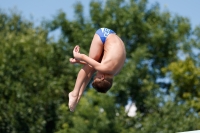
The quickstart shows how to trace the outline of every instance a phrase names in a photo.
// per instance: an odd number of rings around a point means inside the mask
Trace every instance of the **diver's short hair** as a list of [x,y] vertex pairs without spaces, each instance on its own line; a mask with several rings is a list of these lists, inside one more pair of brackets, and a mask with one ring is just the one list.
[[112,87],[113,79],[114,78],[109,77],[105,77],[103,80],[95,79],[94,80],[92,84],[92,85],[97,91],[101,93],[105,93]]

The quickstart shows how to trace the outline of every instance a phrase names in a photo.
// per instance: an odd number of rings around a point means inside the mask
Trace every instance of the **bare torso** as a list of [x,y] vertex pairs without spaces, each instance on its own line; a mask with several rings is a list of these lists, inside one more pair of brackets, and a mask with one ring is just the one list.
[[104,46],[104,53],[101,63],[102,64],[106,66],[109,72],[108,74],[115,75],[119,73],[123,66],[126,58],[126,52],[125,47],[123,42],[118,36],[114,34],[110,34],[107,38],[105,43]]

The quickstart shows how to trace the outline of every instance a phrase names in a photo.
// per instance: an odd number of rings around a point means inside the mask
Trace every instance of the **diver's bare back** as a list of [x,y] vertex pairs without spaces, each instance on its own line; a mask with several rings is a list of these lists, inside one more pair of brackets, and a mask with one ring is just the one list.
[[103,58],[101,62],[101,64],[103,64],[108,67],[106,68],[109,70],[109,74],[114,75],[118,74],[119,72],[122,68],[126,58],[126,52],[124,44],[122,40],[115,34],[110,34],[107,38],[105,43],[104,46],[104,53]]

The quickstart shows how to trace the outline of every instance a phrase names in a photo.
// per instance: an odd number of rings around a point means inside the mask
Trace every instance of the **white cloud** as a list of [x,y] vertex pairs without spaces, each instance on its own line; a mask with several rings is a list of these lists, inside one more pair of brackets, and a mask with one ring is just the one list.
[[135,103],[130,103],[125,106],[125,111],[129,117],[134,117],[136,114],[137,106],[136,108]]

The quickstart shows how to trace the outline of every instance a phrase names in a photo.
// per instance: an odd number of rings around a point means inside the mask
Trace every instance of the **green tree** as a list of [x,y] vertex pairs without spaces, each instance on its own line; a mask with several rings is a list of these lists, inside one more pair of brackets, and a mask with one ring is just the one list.
[[[192,107],[185,103],[180,103],[180,100],[176,100],[176,95],[179,94],[175,91],[176,87],[169,82],[163,81],[158,81],[158,79],[166,78],[166,71],[162,71],[163,68],[168,68],[172,62],[179,62],[180,60],[178,53],[182,50],[186,49],[189,53],[193,52],[187,48],[191,48],[194,46],[187,40],[194,35],[191,28],[189,19],[178,15],[174,16],[167,11],[161,13],[160,10],[159,5],[156,4],[149,8],[147,8],[147,0],[142,0],[138,1],[132,0],[128,1],[118,0],[107,0],[104,6],[101,2],[95,1],[91,1],[90,6],[90,18],[84,18],[82,15],[83,8],[79,2],[75,8],[77,18],[72,21],[66,20],[65,13],[61,12],[53,21],[53,29],[60,27],[64,37],[73,45],[81,42],[81,46],[84,52],[88,50],[91,39],[96,29],[103,27],[108,27],[114,30],[124,40],[127,50],[127,58],[126,63],[121,73],[115,78],[113,87],[108,95],[114,96],[114,100],[115,110],[113,114],[114,118],[109,118],[109,120],[114,126],[109,126],[111,130],[107,130],[107,132],[166,132],[175,132],[185,130],[194,130],[199,128],[198,124],[193,126],[189,123],[199,122],[198,117],[199,119],[198,113],[196,116],[196,111],[191,111]],[[133,118],[127,117],[124,108],[128,101],[135,102],[138,110],[138,115]],[[72,132],[79,132],[74,124],[69,126]],[[92,124],[90,129],[96,129],[96,132],[101,132],[94,126]],[[74,117],[81,117],[76,120],[82,119],[81,114],[77,115],[75,112]],[[87,112],[93,112],[93,108],[95,105],[91,104],[91,110]],[[81,103],[80,107],[86,105],[86,103]],[[106,112],[112,113],[112,108]],[[79,112],[85,112],[81,108]],[[104,126],[106,131],[107,124],[105,124]],[[62,15],[62,19],[59,20],[60,15]],[[89,120],[92,123],[94,118]],[[116,114],[121,114],[118,118]],[[183,123],[187,123],[188,124],[183,126]],[[181,113],[177,111],[181,109]],[[155,126],[153,130],[151,126]],[[117,122],[113,121],[120,120]],[[77,30],[79,31],[77,35]]]
[[49,133],[54,131],[58,117],[56,111],[60,103],[65,103],[67,98],[67,93],[69,92],[69,88],[72,88],[74,83],[72,82],[75,78],[75,72],[77,68],[70,66],[68,62],[69,55],[68,50],[62,42],[55,43],[48,38],[48,31],[41,27],[34,27],[32,22],[25,20],[18,14],[13,13],[9,14],[0,11],[0,53],[1,51],[0,60],[0,109],[1,107],[0,116],[0,132],[34,132],[32,133],[41,132],[47,132]]
[[[161,12],[158,4],[153,5],[149,8],[147,0],[107,0],[104,5],[99,1],[94,0],[90,2],[90,18],[84,18],[83,13],[84,8],[81,3],[77,3],[75,7],[75,17],[73,21],[66,18],[67,14],[61,11],[51,20],[45,22],[45,25],[34,27],[32,22],[24,19],[18,14],[13,13],[9,14],[0,11],[0,110],[0,132],[43,132],[49,133],[53,132],[60,133],[86,133],[84,132],[95,133],[103,132],[110,133],[161,133],[169,133],[181,131],[200,129],[199,112],[199,68],[200,64],[198,50],[200,47],[199,39],[200,35],[200,28],[192,29],[189,19],[178,15],[174,15],[167,11]],[[88,85],[84,94],[74,113],[70,113],[67,106],[68,100],[67,93],[73,89],[77,73],[82,65],[73,65],[69,64],[69,57],[72,57],[72,50],[75,45],[80,45],[82,53],[88,54],[91,41],[96,30],[102,27],[107,27],[113,29],[122,39],[126,45],[127,55],[126,62],[123,69],[119,75],[115,77],[113,86],[107,94],[99,94]],[[128,116],[125,107],[130,102],[136,104],[137,110],[137,115],[133,117]],[[47,35],[58,29],[62,31],[57,42]],[[186,57],[183,61],[178,54],[183,52]],[[169,83],[165,80],[160,80],[168,78]]]

